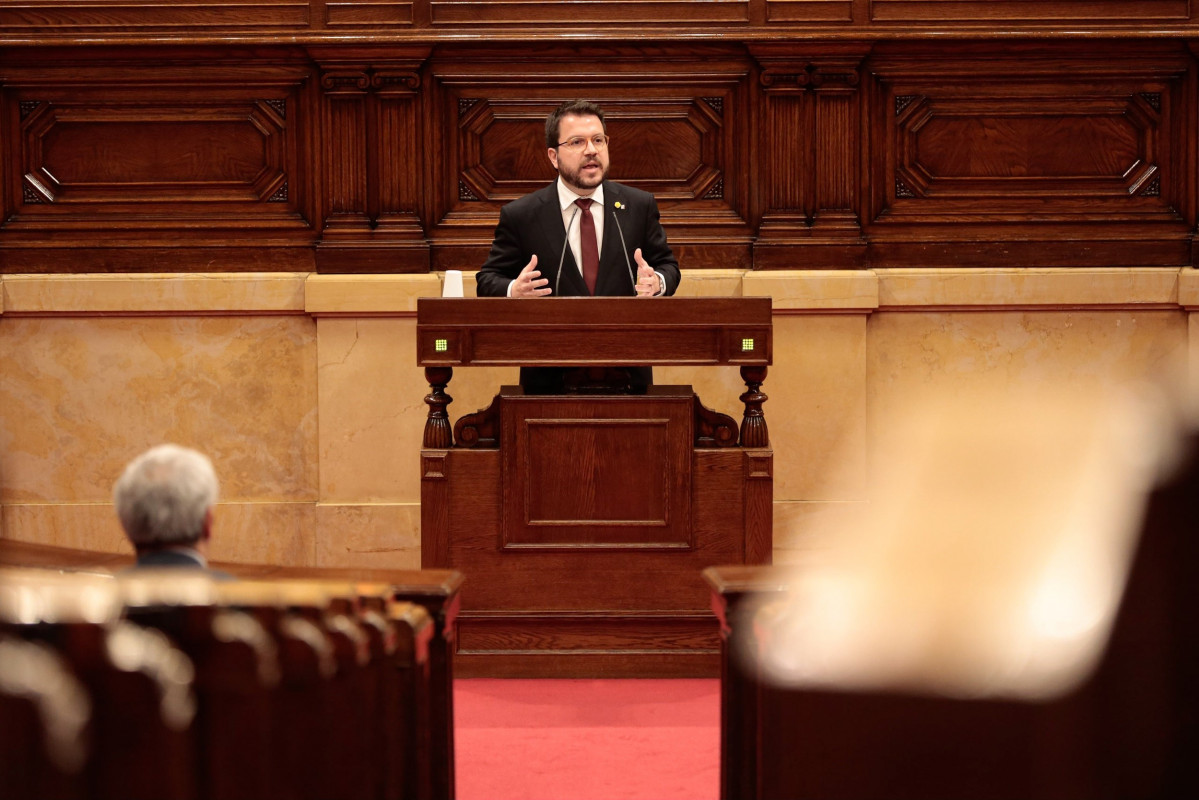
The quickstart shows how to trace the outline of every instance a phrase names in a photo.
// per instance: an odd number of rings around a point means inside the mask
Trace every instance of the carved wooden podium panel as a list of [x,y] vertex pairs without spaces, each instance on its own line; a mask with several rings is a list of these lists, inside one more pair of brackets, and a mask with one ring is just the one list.
[[[770,563],[773,464],[760,389],[771,355],[771,303],[769,298],[670,299],[560,298],[529,301],[494,299],[426,299],[418,302],[418,358],[432,386],[422,459],[422,566],[456,568],[466,576],[457,637],[456,668],[461,676],[670,676],[719,674],[719,634],[701,575],[703,568],[720,563]],[[532,394],[517,386],[504,386],[488,408],[462,417],[451,430],[446,389],[454,366],[474,364],[572,367],[583,370],[620,365],[740,365],[748,385],[743,422],[704,407],[690,386],[651,386],[640,392],[597,391]]]

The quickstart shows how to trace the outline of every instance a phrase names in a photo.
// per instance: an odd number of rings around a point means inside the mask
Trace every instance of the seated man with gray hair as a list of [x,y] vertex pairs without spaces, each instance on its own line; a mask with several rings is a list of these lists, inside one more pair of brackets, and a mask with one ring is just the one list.
[[163,444],[150,449],[129,463],[114,487],[114,504],[123,529],[137,551],[137,567],[176,567],[207,568],[207,551],[219,486],[211,461],[200,452],[174,444]]

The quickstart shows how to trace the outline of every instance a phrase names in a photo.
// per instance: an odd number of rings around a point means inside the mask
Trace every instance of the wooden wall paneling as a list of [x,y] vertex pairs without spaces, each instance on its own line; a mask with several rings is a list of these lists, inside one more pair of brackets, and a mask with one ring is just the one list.
[[745,495],[743,527],[745,531],[745,551],[743,556],[745,564],[758,565],[771,564],[773,556],[773,452],[764,448],[760,449],[746,449],[743,465],[745,480]]
[[850,0],[764,0],[766,21],[772,23],[818,22],[827,23],[850,23],[854,21],[854,5],[861,5],[860,1]]
[[[605,0],[601,2],[571,4],[568,14],[570,24],[588,23],[632,25],[662,23],[742,24],[748,21],[750,0],[707,0],[701,3],[680,3],[669,0]],[[435,26],[522,25],[534,24],[559,26],[566,22],[562,7],[556,4],[535,2],[531,0],[430,0],[432,21]]]
[[[20,164],[21,160],[20,138],[17,134],[20,129],[20,104],[13,92],[8,90],[0,76],[0,182],[0,243],[3,242],[2,234],[3,226],[14,214],[22,199]],[[0,272],[4,271],[2,258],[4,254],[0,250]]]
[[309,147],[303,124],[307,67],[285,53],[244,53],[72,51],[8,52],[0,62],[0,80],[8,113],[4,116],[7,164],[6,213],[0,238],[0,268],[5,272],[216,269],[223,270],[301,269],[314,233],[310,222]]
[[310,14],[313,0],[215,0],[182,4],[162,2],[158,0],[74,0],[4,0],[0,5],[0,27],[9,32],[88,33],[140,34],[148,36],[165,32],[222,32],[230,30],[291,31],[307,29],[313,22]]
[[1185,44],[1190,57],[1187,73],[1179,92],[1172,98],[1174,111],[1172,118],[1173,126],[1170,132],[1171,141],[1176,143],[1173,176],[1170,183],[1176,190],[1173,200],[1181,217],[1190,224],[1191,256],[1189,264],[1196,264],[1195,226],[1199,221],[1199,93],[1199,62],[1196,58],[1199,53],[1199,42],[1189,41]]
[[434,34],[432,38],[451,41],[465,34],[505,35],[513,31],[572,36],[571,23],[587,25],[587,36],[598,30],[619,31],[614,40],[623,40],[626,34],[669,41],[682,28],[711,38],[746,31],[756,34],[802,28],[806,39],[811,32],[839,34],[880,30],[901,36],[935,31],[956,30],[994,34],[1015,29],[1073,35],[1083,32],[1193,26],[1191,4],[1185,0],[1098,0],[821,0],[707,0],[699,4],[671,0],[598,0],[570,4],[569,18],[563,16],[561,5],[530,0],[202,0],[183,4],[141,0],[0,0],[0,41],[28,43],[50,41],[66,44],[172,41],[183,43],[220,43],[234,37],[263,42],[368,35],[374,42],[389,34],[402,37],[411,30]]
[[422,472],[421,535],[421,569],[445,568],[450,562],[448,550],[450,515],[449,450],[422,450],[421,457]]
[[322,168],[325,184],[325,211],[321,238],[317,245],[316,264],[320,272],[426,272],[429,267],[429,250],[419,212],[424,151],[421,134],[420,115],[421,65],[429,51],[418,47],[398,54],[392,47],[387,54],[362,54],[357,60],[344,59],[345,52],[313,52],[319,63],[323,128]]
[[321,4],[324,8],[324,24],[330,31],[353,27],[368,27],[375,31],[386,30],[400,30],[408,28],[419,21],[416,11],[417,7],[427,8],[427,2],[413,2],[409,0],[402,0],[398,2],[337,2],[330,0]]
[[991,0],[984,2],[973,0],[870,0],[870,19],[875,22],[944,23],[1002,26],[1007,24],[1052,21],[1081,21],[1097,23],[1186,21],[1191,16],[1187,0],[1150,0],[1132,3],[1122,0]]
[[870,206],[866,211],[870,264],[877,266],[1172,266],[1190,263],[1193,178],[1181,175],[1193,129],[1184,137],[1174,115],[1188,113],[1193,61],[1176,42],[1106,42],[1100,54],[1092,43],[1038,44],[1033,43],[946,45],[937,48],[881,46],[869,62]]
[[441,132],[440,162],[432,164],[430,235],[435,268],[476,268],[485,259],[501,205],[549,183],[555,176],[544,147],[544,117],[561,101],[576,97],[592,98],[603,106],[612,137],[610,177],[656,194],[667,233],[683,267],[749,267],[752,236],[750,197],[750,151],[743,145],[750,127],[747,98],[751,66],[741,51],[728,47],[694,46],[673,48],[625,47],[596,48],[581,59],[577,50],[551,46],[479,50],[467,48],[440,49],[431,60],[429,133]]
[[843,268],[863,265],[866,250],[859,219],[861,132],[860,65],[870,46],[859,42],[803,48],[786,45],[762,44],[749,48],[760,65],[760,136],[758,149],[767,204],[754,248],[754,268]]

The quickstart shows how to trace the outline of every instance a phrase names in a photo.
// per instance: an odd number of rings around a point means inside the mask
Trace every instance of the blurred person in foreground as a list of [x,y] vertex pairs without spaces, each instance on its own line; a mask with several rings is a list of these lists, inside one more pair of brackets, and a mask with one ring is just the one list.
[[[211,461],[200,452],[174,444],[163,444],[150,449],[130,462],[114,486],[114,505],[124,531],[137,552],[136,568],[175,568],[208,569],[207,553],[211,535],[213,512],[219,493],[219,484]],[[215,577],[227,578],[226,574],[210,570]]]

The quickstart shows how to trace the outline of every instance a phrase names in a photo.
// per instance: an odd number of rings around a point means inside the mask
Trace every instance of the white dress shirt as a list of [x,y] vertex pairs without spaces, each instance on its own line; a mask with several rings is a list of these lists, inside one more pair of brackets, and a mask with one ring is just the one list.
[[[575,193],[565,186],[562,180],[558,178],[557,187],[563,223],[566,228],[569,245],[580,275],[582,274],[581,235],[581,220],[575,212],[584,213],[574,202],[584,196]],[[604,226],[603,208],[604,204],[603,187],[601,183],[590,197],[594,201],[588,210],[594,220],[597,243],[597,256],[602,257],[602,249]]]

